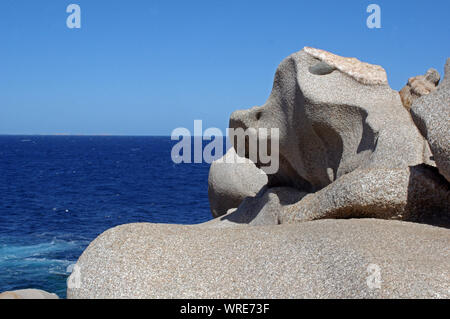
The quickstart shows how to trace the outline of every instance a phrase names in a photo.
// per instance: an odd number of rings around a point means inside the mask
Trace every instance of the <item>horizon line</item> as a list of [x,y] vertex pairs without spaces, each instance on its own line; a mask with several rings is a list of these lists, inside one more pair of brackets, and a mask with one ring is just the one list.
[[[18,134],[0,133],[0,136],[27,136],[31,137],[35,136],[42,136],[46,137],[50,136],[71,137],[170,137],[173,135],[168,135],[134,134],[57,134],[59,133],[53,134],[35,134],[29,133],[31,134],[24,133]],[[190,135],[190,137],[215,137],[214,135],[210,136],[211,135]],[[228,137],[224,135],[223,135],[223,137]],[[182,135],[185,136],[189,136],[187,135]]]

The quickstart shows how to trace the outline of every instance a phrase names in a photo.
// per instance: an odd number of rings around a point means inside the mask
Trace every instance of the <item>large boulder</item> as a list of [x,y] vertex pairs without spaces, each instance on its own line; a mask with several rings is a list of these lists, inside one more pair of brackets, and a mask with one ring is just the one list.
[[251,227],[245,226],[215,229],[206,227],[152,224],[129,224],[110,229],[93,241],[78,260],[80,285],[67,291],[68,298],[450,298],[449,255],[450,233],[447,229],[425,225],[404,222],[364,219],[360,220],[323,220],[293,225]]
[[399,93],[403,104],[406,109],[409,111],[414,101],[423,96],[435,91],[440,79],[440,76],[436,69],[430,68],[425,75],[421,75],[410,78],[407,83],[402,89]]
[[292,186],[310,192],[320,190],[340,177],[361,167],[368,168],[382,167],[389,168],[407,167],[423,163],[426,143],[402,104],[398,93],[389,87],[384,68],[364,63],[352,58],[343,58],[325,51],[310,48],[306,48],[285,59],[277,69],[271,95],[263,106],[234,112],[230,119],[230,128],[247,128],[279,128],[279,138],[280,168],[278,173],[269,176],[269,185]]
[[259,169],[249,160],[238,156],[233,148],[230,148],[224,157],[212,163],[210,168],[208,180],[208,192],[210,207],[213,217],[218,217],[227,213],[229,209],[237,208],[245,198],[255,196],[267,183],[267,176],[263,171]]
[[450,57],[445,65],[445,76],[442,82],[435,91],[416,100],[413,104],[411,110],[411,114],[416,124],[422,133],[426,138],[431,148],[435,161],[440,173],[450,182],[450,94]]
[[[422,164],[434,165],[428,145],[414,123],[409,113],[403,106],[398,93],[389,87],[384,69],[380,67],[361,62],[353,58],[344,58],[325,51],[311,48],[305,48],[282,61],[277,70],[271,95],[263,106],[234,112],[230,119],[230,127],[236,129],[262,129],[279,128],[279,140],[280,168],[277,173],[268,175],[268,191],[275,187],[293,188],[310,195],[301,197],[298,203],[274,206],[278,209],[259,209],[259,211],[272,217],[256,218],[254,209],[240,208],[225,217],[228,221],[237,220],[257,221],[258,225],[264,222],[294,222],[325,218],[371,217],[376,218],[414,220],[435,219],[435,216],[443,215],[441,222],[445,224],[449,214],[449,186],[432,168]],[[253,199],[252,207],[263,207],[268,198],[262,194]],[[428,201],[413,195],[422,187]],[[262,167],[263,163],[256,162],[258,167]]]
[[57,295],[53,293],[49,293],[45,291],[37,289],[23,289],[21,290],[9,291],[1,293],[0,294],[0,299],[60,299]]

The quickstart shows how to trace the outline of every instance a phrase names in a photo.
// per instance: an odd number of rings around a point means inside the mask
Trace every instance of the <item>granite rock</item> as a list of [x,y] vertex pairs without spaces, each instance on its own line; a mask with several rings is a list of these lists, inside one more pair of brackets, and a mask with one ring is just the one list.
[[310,298],[450,298],[449,256],[450,233],[447,229],[413,223],[367,219],[353,220],[322,220],[292,225],[250,227],[246,226],[223,228],[152,224],[129,224],[110,229],[93,241],[78,260],[77,264],[80,268],[80,287],[67,290],[67,298]]
[[211,212],[214,217],[218,217],[226,214],[228,210],[238,207],[245,198],[255,196],[267,183],[267,175],[261,170],[256,167],[254,163],[244,158],[238,156],[235,152],[234,148],[230,148],[224,157],[212,163],[210,168],[208,180],[208,194]]
[[425,223],[450,228],[450,185],[443,177],[439,175],[436,168],[423,165],[402,169],[381,169],[357,170],[344,176],[318,192],[307,194],[288,188],[275,188],[263,189],[257,196],[247,199],[235,210],[222,217],[206,223],[217,227],[226,227],[238,224],[259,225],[273,225],[289,223],[297,223],[328,218],[372,218],[391,219]]
[[411,110],[411,114],[418,128],[426,138],[430,146],[435,161],[440,173],[450,182],[450,93],[450,57],[445,65],[445,76],[438,88],[433,92],[416,100],[413,104]]
[[23,289],[21,290],[9,291],[1,293],[0,294],[0,299],[60,299],[57,295],[53,293],[49,293],[45,291],[37,289]]
[[[269,209],[257,209],[262,213],[278,217],[274,218],[255,218],[255,212],[248,209],[240,209],[227,216],[228,220],[248,220],[269,221],[301,221],[322,218],[337,218],[364,217],[413,220],[425,219],[424,215],[441,215],[445,224],[448,214],[448,184],[439,179],[438,174],[431,169],[417,168],[423,164],[434,166],[428,144],[415,125],[409,113],[403,106],[398,93],[390,88],[383,68],[365,63],[353,58],[344,58],[325,51],[306,47],[283,61],[277,70],[271,95],[263,106],[234,112],[230,119],[230,128],[256,129],[279,128],[280,169],[277,173],[268,175],[268,188],[281,187],[294,188],[309,195],[301,198],[298,203],[285,207],[269,213]],[[431,185],[440,191],[434,192],[432,211],[426,201],[409,195],[417,186],[411,185],[411,180],[422,185]],[[253,199],[255,208],[267,202],[263,195]],[[319,198],[324,201],[321,205],[312,203]],[[393,199],[392,191],[402,197]],[[377,187],[372,180],[387,187]],[[410,178],[419,174],[421,179]]]
[[406,109],[410,110],[411,106],[415,100],[434,91],[435,91],[440,79],[440,76],[436,69],[430,68],[425,75],[421,75],[414,77],[410,78],[407,83],[402,89],[399,93],[403,104]]
[[229,210],[226,215],[208,222],[202,224],[203,226],[214,227],[223,227],[241,225],[250,225],[254,226],[267,225],[276,225],[282,222],[280,218],[285,215],[285,210],[302,199],[307,193],[301,192],[294,188],[284,187],[279,187],[271,188],[263,187],[259,193],[252,197],[246,197],[237,209]]
[[[214,163],[211,168],[209,182],[211,208],[215,216],[225,215],[200,225],[129,224],[116,227],[103,233],[89,245],[77,262],[79,286],[68,288],[67,295],[69,299],[82,298],[450,298],[450,256],[448,252],[450,241],[449,223],[450,207],[449,183],[433,166],[429,146],[400,100],[400,95],[389,87],[385,71],[380,67],[312,48],[306,48],[282,61],[276,73],[272,92],[265,105],[233,113],[230,119],[230,128],[280,128],[280,171],[265,177],[258,169],[264,163],[228,164]],[[418,99],[414,104],[439,93],[439,99],[449,97],[440,91],[448,81],[447,77],[436,91]],[[418,125],[433,147],[431,131],[425,119]],[[400,220],[432,224],[437,226],[407,222]]]

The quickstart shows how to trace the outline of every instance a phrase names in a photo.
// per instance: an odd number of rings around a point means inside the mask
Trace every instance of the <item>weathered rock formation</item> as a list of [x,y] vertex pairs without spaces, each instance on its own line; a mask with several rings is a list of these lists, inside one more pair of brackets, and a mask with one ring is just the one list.
[[281,63],[276,73],[272,93],[264,106],[233,112],[230,121],[230,128],[270,128],[277,127],[280,131],[280,168],[278,173],[268,176],[268,193],[272,187],[290,187],[309,194],[296,203],[280,204],[275,211],[264,206],[269,200],[262,194],[252,199],[253,204],[265,217],[259,216],[253,208],[249,209],[248,203],[226,217],[227,221],[242,221],[259,224],[263,221],[274,224],[328,218],[339,218],[366,217],[420,221],[442,219],[442,224],[448,224],[450,212],[450,195],[449,184],[439,176],[433,168],[423,164],[432,164],[429,147],[400,101],[398,93],[389,87],[384,70],[380,67],[367,64],[352,58],[343,58],[321,50],[307,48],[290,56]]
[[224,157],[212,163],[210,168],[208,182],[208,193],[211,211],[214,217],[218,217],[226,214],[231,208],[237,208],[246,197],[253,197],[259,192],[261,188],[267,184],[267,175],[261,170],[256,167],[255,164],[247,159],[239,157],[235,152],[234,148],[230,148]]
[[[141,224],[124,225],[108,230],[91,243],[77,261],[79,286],[68,288],[68,298],[450,298],[449,256],[450,234],[450,184],[438,171],[431,157],[430,147],[422,134],[429,140],[439,171],[448,178],[448,92],[449,62],[446,68],[446,77],[437,90],[414,101],[412,114],[421,131],[416,127],[410,114],[403,106],[398,93],[389,87],[385,71],[380,67],[312,48],[306,48],[284,60],[277,70],[271,95],[263,106],[233,113],[229,122],[231,128],[279,129],[279,171],[266,177],[259,169],[265,165],[258,157],[255,164],[212,164],[209,178],[209,195],[213,216],[225,215],[203,224],[192,226]],[[235,147],[237,153],[245,158],[249,146],[242,149]],[[406,222],[397,220],[415,221],[436,226]],[[235,156],[232,149],[225,157]],[[264,142],[276,140],[271,135]]]
[[426,138],[432,150],[433,156],[440,173],[450,182],[450,57],[445,65],[445,76],[441,84],[439,85],[437,90],[415,101],[411,109],[411,114],[416,124],[422,133]]
[[409,111],[414,101],[423,96],[435,91],[440,79],[440,76],[436,69],[430,68],[425,75],[421,75],[414,77],[410,78],[407,83],[402,89],[399,93],[403,104],[406,109]]

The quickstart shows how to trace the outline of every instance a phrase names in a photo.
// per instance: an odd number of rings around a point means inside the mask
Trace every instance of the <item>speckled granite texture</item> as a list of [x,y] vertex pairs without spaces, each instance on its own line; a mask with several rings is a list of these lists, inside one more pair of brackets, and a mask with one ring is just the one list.
[[450,57],[445,65],[445,76],[441,83],[435,91],[416,100],[411,107],[411,114],[415,122],[430,145],[435,161],[440,173],[450,182]]
[[[218,229],[205,227],[151,224],[129,224],[108,230],[91,243],[77,263],[81,270],[81,286],[77,289],[68,289],[68,298],[450,298],[450,232],[446,229],[425,225],[403,222],[367,219],[363,220],[324,220],[291,225],[255,227],[245,226]],[[371,274],[367,269],[371,263],[380,268],[381,288],[370,289],[366,281]]]

